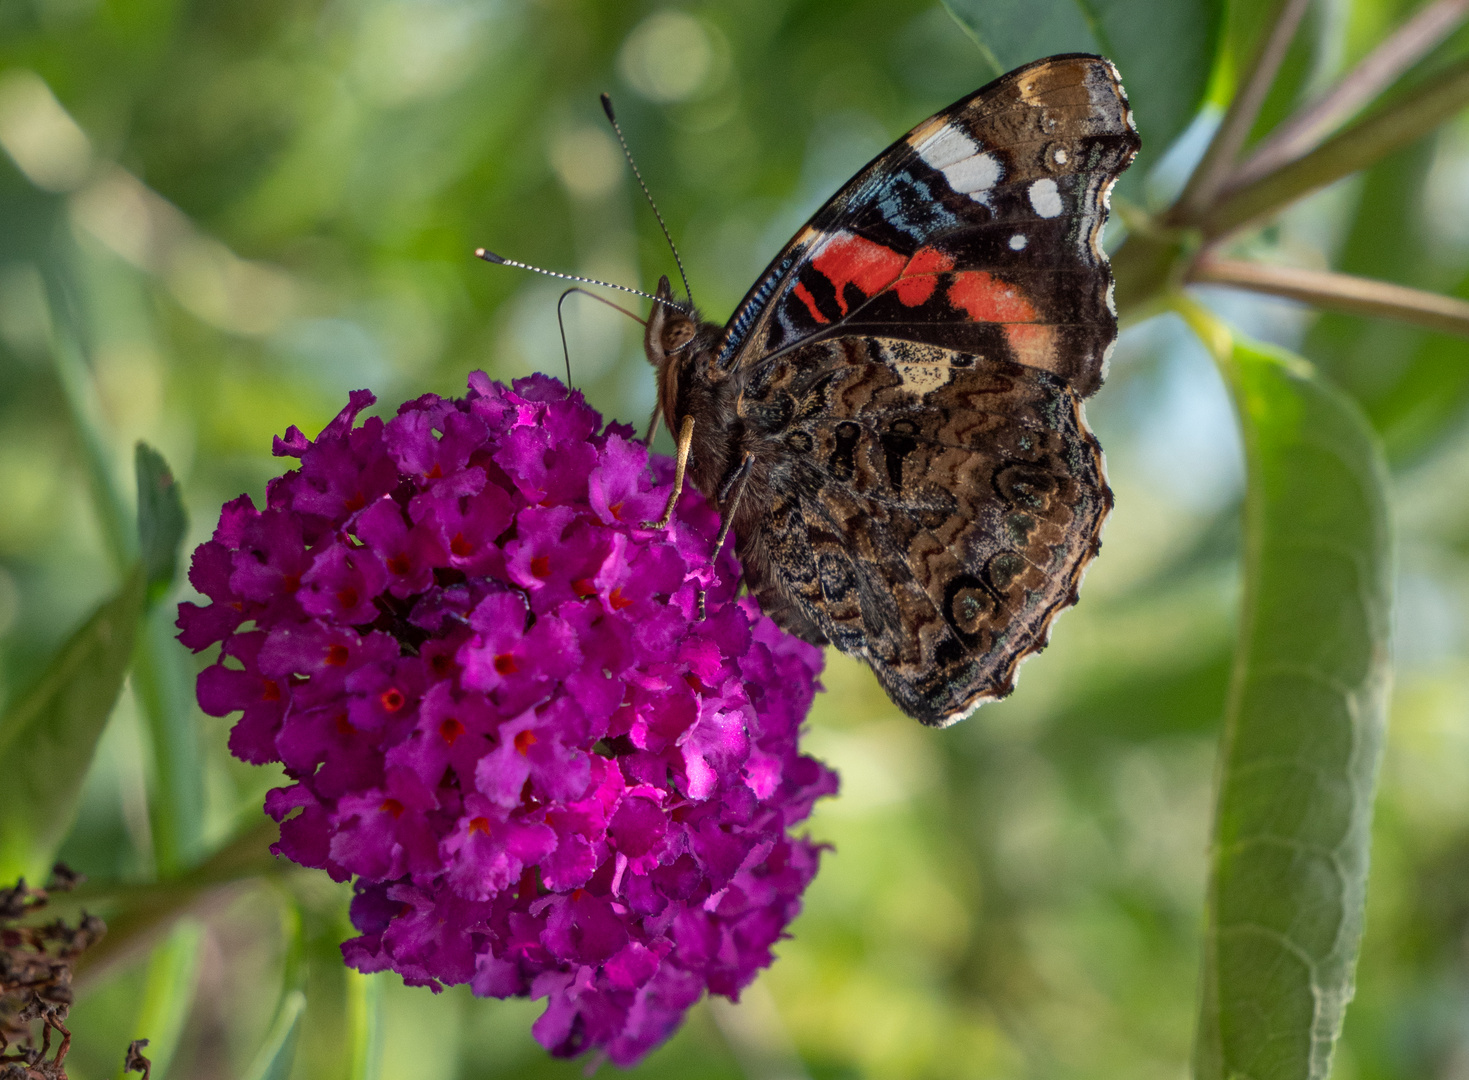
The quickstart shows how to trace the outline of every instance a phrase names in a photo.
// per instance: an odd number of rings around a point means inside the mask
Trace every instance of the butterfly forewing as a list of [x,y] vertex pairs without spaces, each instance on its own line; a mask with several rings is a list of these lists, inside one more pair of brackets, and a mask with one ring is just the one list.
[[1053,57],[1011,73],[920,125],[872,162],[807,225],[773,263],[728,324],[718,363],[756,365],[805,341],[851,333],[882,333],[986,356],[1011,358],[1061,375],[1085,395],[1099,386],[1106,350],[1115,337],[1117,323],[1110,302],[1111,274],[1099,243],[1111,185],[1135,155],[1139,143],[1115,68],[1100,57]]

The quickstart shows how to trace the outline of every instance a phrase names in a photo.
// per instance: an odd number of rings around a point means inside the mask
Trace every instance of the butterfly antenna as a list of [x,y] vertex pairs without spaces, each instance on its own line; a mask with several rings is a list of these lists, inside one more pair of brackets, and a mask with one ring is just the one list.
[[574,293],[582,294],[628,316],[646,328],[646,320],[610,301],[578,286],[574,286],[565,290],[558,300],[557,309],[558,325],[561,337],[567,377],[566,386],[571,387],[571,368],[569,356],[569,350],[563,317],[562,308],[565,299]]
[[693,306],[691,290],[685,270],[675,244],[649,189],[642,177],[615,116],[610,96],[604,92],[601,96],[601,102],[607,117],[617,137],[633,173],[653,211],[673,255],[691,307]]
[[682,311],[683,305],[665,298],[630,287],[592,278],[553,271],[514,260],[507,259],[485,248],[477,248],[474,253],[476,257],[493,264],[509,266],[524,269],[562,280],[573,281],[609,288],[636,295]]

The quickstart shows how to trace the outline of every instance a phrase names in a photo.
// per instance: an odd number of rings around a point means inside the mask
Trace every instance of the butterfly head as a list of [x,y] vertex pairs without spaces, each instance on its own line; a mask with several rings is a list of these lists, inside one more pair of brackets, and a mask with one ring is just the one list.
[[657,300],[654,304],[646,327],[645,348],[650,362],[660,367],[665,357],[671,357],[686,349],[698,333],[698,315],[690,306],[674,299],[668,277],[661,276],[656,293]]
[[681,390],[686,389],[698,371],[706,369],[721,328],[700,319],[697,310],[674,299],[669,279],[664,275],[660,280],[645,331],[645,354],[657,371],[657,383],[666,421],[674,431]]

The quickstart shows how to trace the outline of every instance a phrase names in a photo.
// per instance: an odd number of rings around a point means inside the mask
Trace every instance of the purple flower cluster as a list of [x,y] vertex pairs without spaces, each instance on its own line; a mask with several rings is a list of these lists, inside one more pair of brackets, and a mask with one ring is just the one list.
[[718,516],[696,492],[686,491],[668,531],[639,526],[662,511],[671,469],[617,424],[602,428],[600,415],[554,380],[538,375],[505,387],[476,372],[463,400],[428,395],[403,405],[392,420],[353,421],[375,398],[362,390],[313,442],[292,427],[274,453],[300,458],[300,468],[270,482],[264,511],[243,496],[224,506],[215,536],[195,552],[189,579],[211,603],[180,607],[181,640],[195,652],[222,641],[221,657],[198,677],[198,702],[212,716],[242,712],[229,738],[233,754],[251,763],[282,762],[291,785],[271,791],[265,808],[282,826],[276,853],[356,883],[351,919],[361,934],[342,945],[347,962],[361,971],[396,970],[411,985],[470,984],[476,995],[548,997],[533,1033],[555,1055],[601,1047],[619,1065],[634,1063],[669,1036],[704,989],[734,997],[765,965],[817,868],[819,846],[790,834],[818,797],[835,792],[836,776],[796,747],[821,664],[820,651],[783,633],[737,590],[738,566],[728,551],[709,565]]

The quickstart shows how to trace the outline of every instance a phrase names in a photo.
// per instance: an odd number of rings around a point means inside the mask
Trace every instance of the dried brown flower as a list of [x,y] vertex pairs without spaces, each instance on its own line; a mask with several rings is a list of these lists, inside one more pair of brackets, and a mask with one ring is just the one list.
[[[31,888],[22,877],[12,888],[0,889],[0,1080],[68,1080],[64,1065],[72,1036],[65,1023],[73,998],[72,983],[73,965],[77,957],[107,932],[102,919],[84,912],[75,927],[60,919],[36,923],[35,916],[48,904],[51,893],[69,891],[84,879],[62,864],[57,864],[46,889]],[[124,1070],[143,1072],[146,1080],[150,1064],[139,1051],[147,1040],[138,1040],[129,1047]],[[61,1037],[53,1052],[53,1035]],[[39,1027],[40,1045],[35,1041]]]

